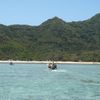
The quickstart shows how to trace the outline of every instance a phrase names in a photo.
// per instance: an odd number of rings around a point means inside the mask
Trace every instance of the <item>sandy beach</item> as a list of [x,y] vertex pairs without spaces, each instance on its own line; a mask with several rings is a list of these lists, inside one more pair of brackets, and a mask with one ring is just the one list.
[[[16,60],[18,61],[10,60],[4,60],[6,61],[2,60],[1,59],[0,64],[4,64],[12,62],[12,63],[19,64],[47,64],[52,62],[50,61],[22,61]],[[60,64],[100,64],[100,62],[80,62],[66,61],[55,61],[55,63]]]

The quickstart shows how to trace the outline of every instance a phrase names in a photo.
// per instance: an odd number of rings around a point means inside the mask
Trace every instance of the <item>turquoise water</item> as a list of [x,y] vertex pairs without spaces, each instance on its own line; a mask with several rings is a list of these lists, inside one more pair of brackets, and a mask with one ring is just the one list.
[[77,64],[58,64],[58,69],[52,71],[48,69],[46,64],[16,64],[12,65],[6,64],[0,64],[0,100],[100,100],[100,65],[91,65],[85,64],[87,65]]

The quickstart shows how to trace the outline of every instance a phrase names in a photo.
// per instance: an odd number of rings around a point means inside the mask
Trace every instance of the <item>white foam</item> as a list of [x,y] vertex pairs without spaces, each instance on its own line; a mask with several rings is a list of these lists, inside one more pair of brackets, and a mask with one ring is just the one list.
[[66,72],[66,70],[51,70],[54,72]]

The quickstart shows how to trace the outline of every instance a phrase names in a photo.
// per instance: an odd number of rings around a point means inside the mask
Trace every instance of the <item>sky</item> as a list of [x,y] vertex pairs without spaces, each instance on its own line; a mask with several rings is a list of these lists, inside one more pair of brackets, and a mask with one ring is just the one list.
[[18,24],[31,25],[35,26],[40,25],[40,24],[48,19],[52,18],[56,16],[62,19],[67,22],[76,21],[80,21],[88,19],[95,15],[95,14],[100,13],[100,0],[0,0],[0,24],[9,25]]

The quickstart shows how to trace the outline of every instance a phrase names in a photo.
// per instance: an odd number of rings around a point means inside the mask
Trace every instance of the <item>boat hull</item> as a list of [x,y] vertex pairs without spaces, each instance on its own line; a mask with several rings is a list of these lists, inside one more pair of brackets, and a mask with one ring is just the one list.
[[48,66],[48,68],[53,70],[56,69],[57,69],[57,65],[55,64],[50,63]]

